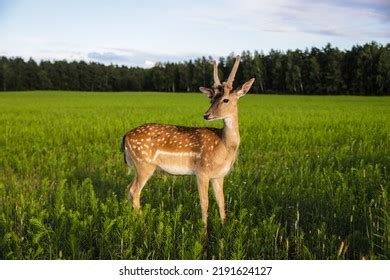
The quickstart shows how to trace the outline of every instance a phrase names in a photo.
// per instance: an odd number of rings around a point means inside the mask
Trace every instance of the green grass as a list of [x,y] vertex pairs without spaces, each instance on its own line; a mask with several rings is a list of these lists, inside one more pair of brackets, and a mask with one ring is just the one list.
[[389,201],[390,133],[390,98],[382,97],[279,96],[247,95],[239,102],[241,145],[237,162],[225,181],[225,193],[227,208],[227,223],[221,227],[215,201],[210,191],[209,227],[209,240],[205,242],[195,181],[193,177],[177,177],[155,174],[145,187],[141,199],[143,210],[141,215],[134,212],[126,200],[125,188],[133,177],[126,175],[127,169],[119,150],[121,139],[125,132],[146,122],[156,122],[195,126],[221,126],[221,123],[206,123],[202,118],[210,103],[200,94],[45,92],[7,92],[0,95],[0,259],[277,259],[390,259],[390,205]]

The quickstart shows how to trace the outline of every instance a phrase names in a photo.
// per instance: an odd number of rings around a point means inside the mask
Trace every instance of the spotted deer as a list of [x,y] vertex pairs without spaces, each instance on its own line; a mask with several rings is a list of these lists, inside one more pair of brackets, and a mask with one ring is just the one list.
[[240,60],[240,56],[237,56],[230,74],[226,82],[221,83],[218,76],[218,66],[215,61],[213,70],[214,82],[212,88],[200,87],[200,91],[206,95],[211,101],[211,105],[204,115],[204,119],[210,121],[223,120],[224,124],[223,128],[193,127],[159,124],[144,124],[126,133],[123,138],[122,145],[125,161],[129,168],[129,174],[133,164],[136,172],[134,179],[128,186],[128,200],[132,202],[134,208],[139,210],[141,191],[148,180],[156,170],[161,170],[173,175],[196,175],[203,222],[207,230],[208,206],[209,206],[208,191],[209,181],[211,181],[216,201],[218,205],[221,222],[223,224],[225,220],[225,206],[223,188],[224,178],[231,169],[236,157],[240,141],[237,104],[239,98],[245,95],[250,90],[255,78],[251,79],[233,91],[233,83]]

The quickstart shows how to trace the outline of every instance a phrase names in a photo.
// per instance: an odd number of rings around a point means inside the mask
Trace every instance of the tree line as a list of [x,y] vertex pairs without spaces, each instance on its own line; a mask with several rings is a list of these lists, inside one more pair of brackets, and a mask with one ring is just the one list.
[[[240,84],[253,77],[257,78],[252,88],[255,93],[323,94],[383,95],[390,95],[390,44],[382,45],[375,42],[354,46],[349,50],[341,50],[328,44],[324,47],[301,50],[289,50],[285,52],[273,49],[269,53],[244,51],[241,55],[241,63],[236,76],[235,83]],[[198,91],[199,86],[212,86],[212,57],[203,57],[187,61],[175,63],[158,63],[150,69],[113,65],[106,65],[93,62],[88,63],[84,61],[42,61],[38,63],[32,59],[26,61],[18,57],[7,58],[3,56],[0,60],[0,91],[35,90],[64,90],[87,91],[148,91],[189,92]],[[219,57],[219,72],[221,79],[227,77],[234,62],[234,53],[226,57]]]

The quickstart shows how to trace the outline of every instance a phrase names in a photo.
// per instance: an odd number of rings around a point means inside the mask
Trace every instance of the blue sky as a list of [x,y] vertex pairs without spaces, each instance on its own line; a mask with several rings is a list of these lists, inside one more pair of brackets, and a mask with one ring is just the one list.
[[0,55],[30,57],[37,59],[51,59],[84,60],[133,66],[152,67],[156,61],[177,61],[186,60],[204,55],[213,57],[226,56],[232,52],[240,53],[244,50],[268,52],[272,48],[282,50],[311,47],[322,47],[328,42],[342,49],[347,49],[356,44],[362,44],[374,40],[383,44],[390,43],[390,0],[329,0],[325,1],[305,0],[214,0],[194,0],[136,1],[70,0],[66,1],[46,0],[0,0]]

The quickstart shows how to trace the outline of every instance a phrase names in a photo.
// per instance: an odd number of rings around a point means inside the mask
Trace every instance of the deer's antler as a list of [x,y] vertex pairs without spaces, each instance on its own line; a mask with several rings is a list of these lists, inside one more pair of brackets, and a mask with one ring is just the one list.
[[213,70],[214,76],[214,83],[213,88],[216,88],[220,86],[221,84],[221,83],[218,76],[218,65],[216,61],[214,61],[214,72]]
[[236,59],[230,74],[226,82],[226,83],[231,89],[233,86],[233,82],[239,65],[240,61],[240,56],[238,55],[237,54]]

